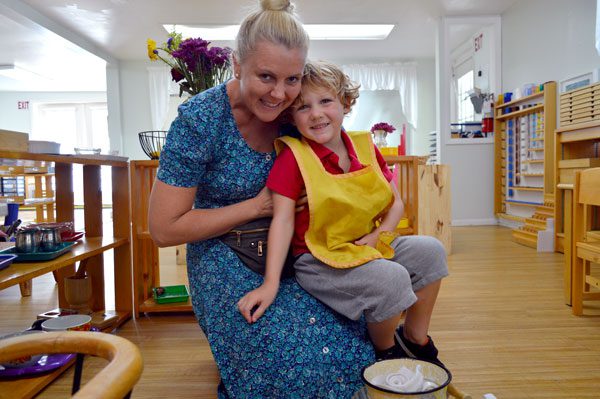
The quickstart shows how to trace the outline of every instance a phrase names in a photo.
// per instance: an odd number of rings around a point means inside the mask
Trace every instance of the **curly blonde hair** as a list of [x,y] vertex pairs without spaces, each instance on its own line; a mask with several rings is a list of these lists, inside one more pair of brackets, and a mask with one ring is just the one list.
[[[302,81],[302,87],[315,88],[325,88],[330,90],[336,94],[343,106],[349,110],[356,102],[359,96],[359,91],[360,85],[352,80],[342,71],[340,67],[330,62],[324,61],[311,61],[309,60],[305,66]],[[302,92],[292,105],[295,106],[302,102]]]

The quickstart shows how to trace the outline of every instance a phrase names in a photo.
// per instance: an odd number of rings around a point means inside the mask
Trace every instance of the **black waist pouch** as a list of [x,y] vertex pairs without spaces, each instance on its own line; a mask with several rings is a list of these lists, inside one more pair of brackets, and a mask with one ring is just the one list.
[[[219,240],[231,248],[246,266],[255,272],[264,275],[266,267],[267,245],[268,236],[271,218],[261,218],[236,227],[227,233],[219,237]],[[293,276],[294,272],[293,265],[294,259],[289,252],[282,272],[282,278]]]

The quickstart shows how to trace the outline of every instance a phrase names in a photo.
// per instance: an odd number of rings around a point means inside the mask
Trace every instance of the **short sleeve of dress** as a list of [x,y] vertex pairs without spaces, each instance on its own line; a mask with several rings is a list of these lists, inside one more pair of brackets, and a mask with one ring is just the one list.
[[179,187],[195,187],[206,172],[207,165],[211,162],[211,142],[214,142],[213,132],[208,129],[203,109],[198,103],[198,99],[195,98],[179,106],[177,118],[172,123],[166,138],[166,142],[161,151],[159,169],[156,178],[167,184]]
[[289,198],[295,201],[299,198],[301,192],[304,187],[304,182],[299,167],[292,151],[289,147],[285,146],[278,155],[271,170],[266,183],[267,187],[273,191],[279,194]]

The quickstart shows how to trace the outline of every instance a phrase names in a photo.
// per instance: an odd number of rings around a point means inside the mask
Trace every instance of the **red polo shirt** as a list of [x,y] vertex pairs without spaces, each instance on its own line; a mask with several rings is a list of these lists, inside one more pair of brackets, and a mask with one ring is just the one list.
[[[296,201],[305,187],[304,181],[296,160],[291,149],[287,146],[278,154],[267,180],[266,186],[273,191]],[[309,225],[309,213],[308,204],[303,210],[296,213],[294,232],[292,240],[292,252],[294,256],[310,252],[305,242],[304,237]],[[345,172],[339,167],[339,156],[323,145],[307,139],[310,146],[325,167],[326,171],[332,174],[341,174]],[[350,160],[349,173],[365,167],[359,161],[356,152],[350,139],[346,133],[342,131],[341,135],[348,152]],[[387,181],[392,181],[392,174],[377,147],[374,147],[377,161]]]

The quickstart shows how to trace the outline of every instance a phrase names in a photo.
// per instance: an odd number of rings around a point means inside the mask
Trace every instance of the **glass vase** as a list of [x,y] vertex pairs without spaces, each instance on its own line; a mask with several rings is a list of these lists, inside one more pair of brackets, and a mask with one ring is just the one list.
[[374,140],[374,144],[379,148],[387,147],[387,143],[386,139],[387,133],[385,130],[375,130],[374,132],[373,130]]

